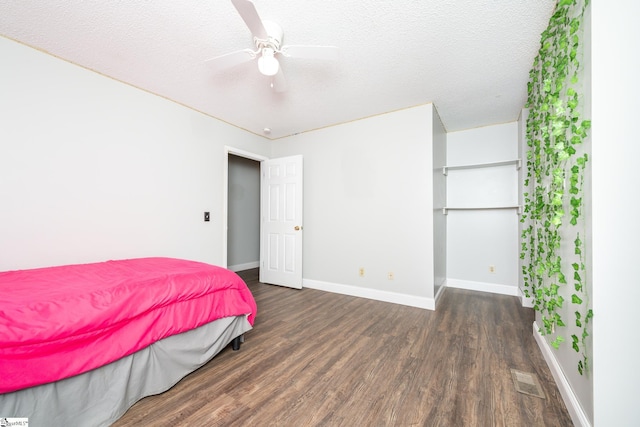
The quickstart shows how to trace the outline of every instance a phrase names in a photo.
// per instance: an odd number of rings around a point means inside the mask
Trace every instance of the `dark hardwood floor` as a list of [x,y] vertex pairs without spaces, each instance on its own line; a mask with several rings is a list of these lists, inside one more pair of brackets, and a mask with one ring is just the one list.
[[[571,421],[552,377],[532,336],[533,311],[522,308],[516,297],[451,289],[446,290],[436,310],[432,311],[308,289],[296,290],[259,283],[257,269],[241,272],[258,302],[258,313],[254,329],[246,334],[246,341],[238,352],[227,349],[165,393],[143,399],[128,411],[114,426],[472,426],[572,426]],[[542,399],[517,392],[511,378],[511,368],[536,374],[547,398]]]

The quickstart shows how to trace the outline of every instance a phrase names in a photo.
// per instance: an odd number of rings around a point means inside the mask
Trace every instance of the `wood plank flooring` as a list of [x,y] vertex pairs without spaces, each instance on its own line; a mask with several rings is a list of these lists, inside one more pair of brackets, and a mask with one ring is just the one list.
[[[573,426],[551,375],[532,336],[533,311],[521,308],[518,298],[456,289],[446,289],[436,311],[432,311],[308,289],[296,290],[258,283],[257,269],[240,273],[257,299],[258,313],[254,329],[246,334],[246,341],[238,352],[227,349],[165,393],[143,399],[128,411],[114,426],[459,426]],[[547,398],[542,399],[517,392],[511,378],[510,368],[536,374]]]

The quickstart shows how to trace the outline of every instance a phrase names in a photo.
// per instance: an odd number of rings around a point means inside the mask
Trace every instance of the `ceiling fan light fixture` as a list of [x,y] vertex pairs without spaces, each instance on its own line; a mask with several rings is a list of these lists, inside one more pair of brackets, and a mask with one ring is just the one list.
[[[229,68],[253,60],[257,60],[259,73],[272,78],[263,80],[269,80],[270,87],[276,92],[281,93],[287,90],[287,86],[283,71],[280,66],[279,61],[280,57],[306,58],[328,60],[338,60],[338,47],[332,46],[300,45],[283,45],[284,32],[280,25],[272,21],[262,20],[258,14],[253,1],[249,0],[231,0],[233,5],[250,31],[253,38],[255,49],[245,49],[212,58],[206,61],[211,63],[213,67],[219,70]],[[274,56],[278,54],[278,59]]]
[[260,57],[258,60],[258,68],[261,74],[268,76],[273,76],[277,74],[279,70],[279,63],[275,56],[275,51],[271,48],[264,48]]

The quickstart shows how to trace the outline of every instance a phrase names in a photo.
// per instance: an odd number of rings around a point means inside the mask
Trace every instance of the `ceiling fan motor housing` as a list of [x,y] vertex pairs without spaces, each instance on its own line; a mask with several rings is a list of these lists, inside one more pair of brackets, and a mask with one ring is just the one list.
[[274,22],[265,20],[262,22],[266,31],[268,35],[268,40],[264,40],[254,37],[254,42],[257,48],[261,50],[266,47],[271,47],[274,51],[278,52],[282,44],[284,34],[281,26]]

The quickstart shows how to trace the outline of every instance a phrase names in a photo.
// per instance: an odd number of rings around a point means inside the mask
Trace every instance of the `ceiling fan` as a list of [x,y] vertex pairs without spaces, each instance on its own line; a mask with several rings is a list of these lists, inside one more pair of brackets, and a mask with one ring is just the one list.
[[218,70],[226,69],[257,58],[258,69],[261,74],[272,77],[271,86],[277,92],[284,92],[287,86],[278,57],[290,57],[331,60],[339,59],[339,49],[334,46],[292,45],[282,45],[284,32],[277,23],[261,19],[252,1],[248,0],[230,0],[251,32],[255,46],[255,50],[245,49],[233,52],[212,58],[206,61]]

